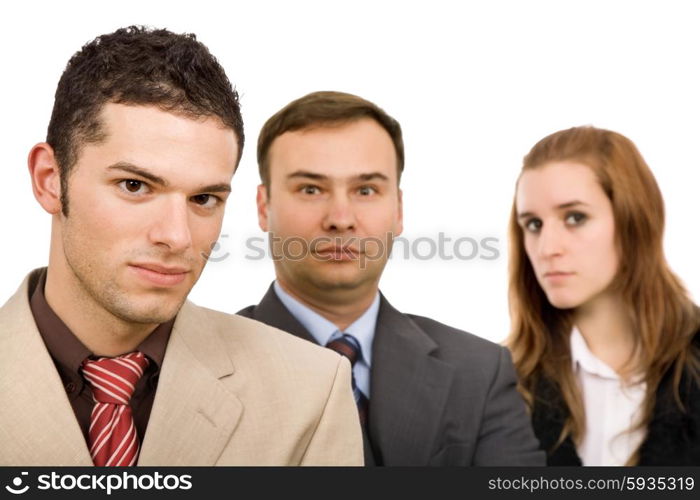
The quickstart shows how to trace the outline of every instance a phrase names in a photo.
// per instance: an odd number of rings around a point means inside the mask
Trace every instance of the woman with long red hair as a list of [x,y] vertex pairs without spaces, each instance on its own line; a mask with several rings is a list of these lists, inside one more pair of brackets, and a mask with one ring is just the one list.
[[517,185],[510,223],[510,299],[512,330],[508,340],[520,379],[520,388],[530,408],[534,429],[551,465],[652,465],[700,464],[700,312],[666,262],[662,247],[664,212],[662,196],[653,175],[634,144],[621,134],[592,127],[578,127],[554,133],[538,142],[526,156]]

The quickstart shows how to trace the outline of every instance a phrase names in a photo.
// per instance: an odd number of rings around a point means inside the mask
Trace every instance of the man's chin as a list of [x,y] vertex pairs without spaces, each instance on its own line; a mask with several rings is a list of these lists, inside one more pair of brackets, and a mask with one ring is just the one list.
[[328,292],[337,291],[349,291],[357,289],[361,287],[369,281],[371,281],[368,276],[360,274],[348,273],[334,273],[332,274],[326,274],[319,276],[315,276],[312,280],[316,288],[318,288]]
[[176,304],[166,304],[160,303],[147,306],[143,304],[133,305],[132,306],[112,307],[110,312],[123,321],[134,324],[159,324],[167,322],[175,317],[179,311],[185,299]]

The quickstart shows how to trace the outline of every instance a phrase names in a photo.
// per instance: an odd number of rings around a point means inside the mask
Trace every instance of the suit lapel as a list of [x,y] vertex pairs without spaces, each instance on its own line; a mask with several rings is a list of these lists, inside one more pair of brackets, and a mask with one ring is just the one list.
[[[274,289],[272,284],[259,304],[253,308],[242,312],[246,316],[292,334],[298,337],[316,344],[317,342],[304,326],[295,318],[279,299]],[[366,427],[362,425],[363,442],[365,465],[371,466],[376,465],[371,443],[370,444]]]
[[[381,464],[427,463],[437,438],[442,410],[446,402],[452,377],[452,368],[430,355],[438,346],[407,316],[394,309],[382,295],[373,345],[369,415],[369,441],[363,428],[366,462],[372,466],[375,459]],[[311,335],[294,317],[281,302],[271,286],[259,304],[253,309],[250,317],[315,343]]]
[[42,465],[91,466],[92,462],[85,440],[69,401],[59,375],[36,326],[29,305],[29,289],[33,290],[41,270],[31,273],[14,296],[0,310],[0,391],[3,409],[0,413],[0,465]]
[[235,369],[211,321],[203,311],[187,301],[178,314],[166,352],[155,398],[138,465],[214,465],[231,437],[241,417],[243,406],[237,396],[224,386],[221,379],[235,375]]
[[453,373],[452,368],[431,355],[439,346],[407,316],[394,309],[382,295],[373,347],[369,417],[369,431],[375,452],[382,463],[393,465],[427,463],[439,437],[440,420],[448,395]]

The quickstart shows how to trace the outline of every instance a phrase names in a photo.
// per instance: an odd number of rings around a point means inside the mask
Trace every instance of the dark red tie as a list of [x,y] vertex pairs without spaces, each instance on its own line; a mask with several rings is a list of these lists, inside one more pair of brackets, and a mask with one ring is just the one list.
[[83,363],[83,375],[91,387],[95,404],[92,411],[89,432],[90,452],[95,466],[135,466],[139,451],[139,439],[134,423],[130,401],[137,382],[143,374],[148,364],[148,360],[141,352],[133,352],[116,358],[100,358],[96,360],[86,359]]

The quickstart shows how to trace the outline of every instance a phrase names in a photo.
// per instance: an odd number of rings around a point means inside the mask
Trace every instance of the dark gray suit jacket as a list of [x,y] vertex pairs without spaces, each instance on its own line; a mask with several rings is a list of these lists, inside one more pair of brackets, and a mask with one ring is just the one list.
[[[544,465],[545,457],[533,432],[524,402],[516,389],[516,377],[508,350],[491,342],[424,317],[403,314],[394,309],[382,295],[372,350],[371,385],[365,461],[370,465]],[[293,316],[270,288],[258,306],[250,306],[237,313],[286,331],[315,343],[311,335]]]

